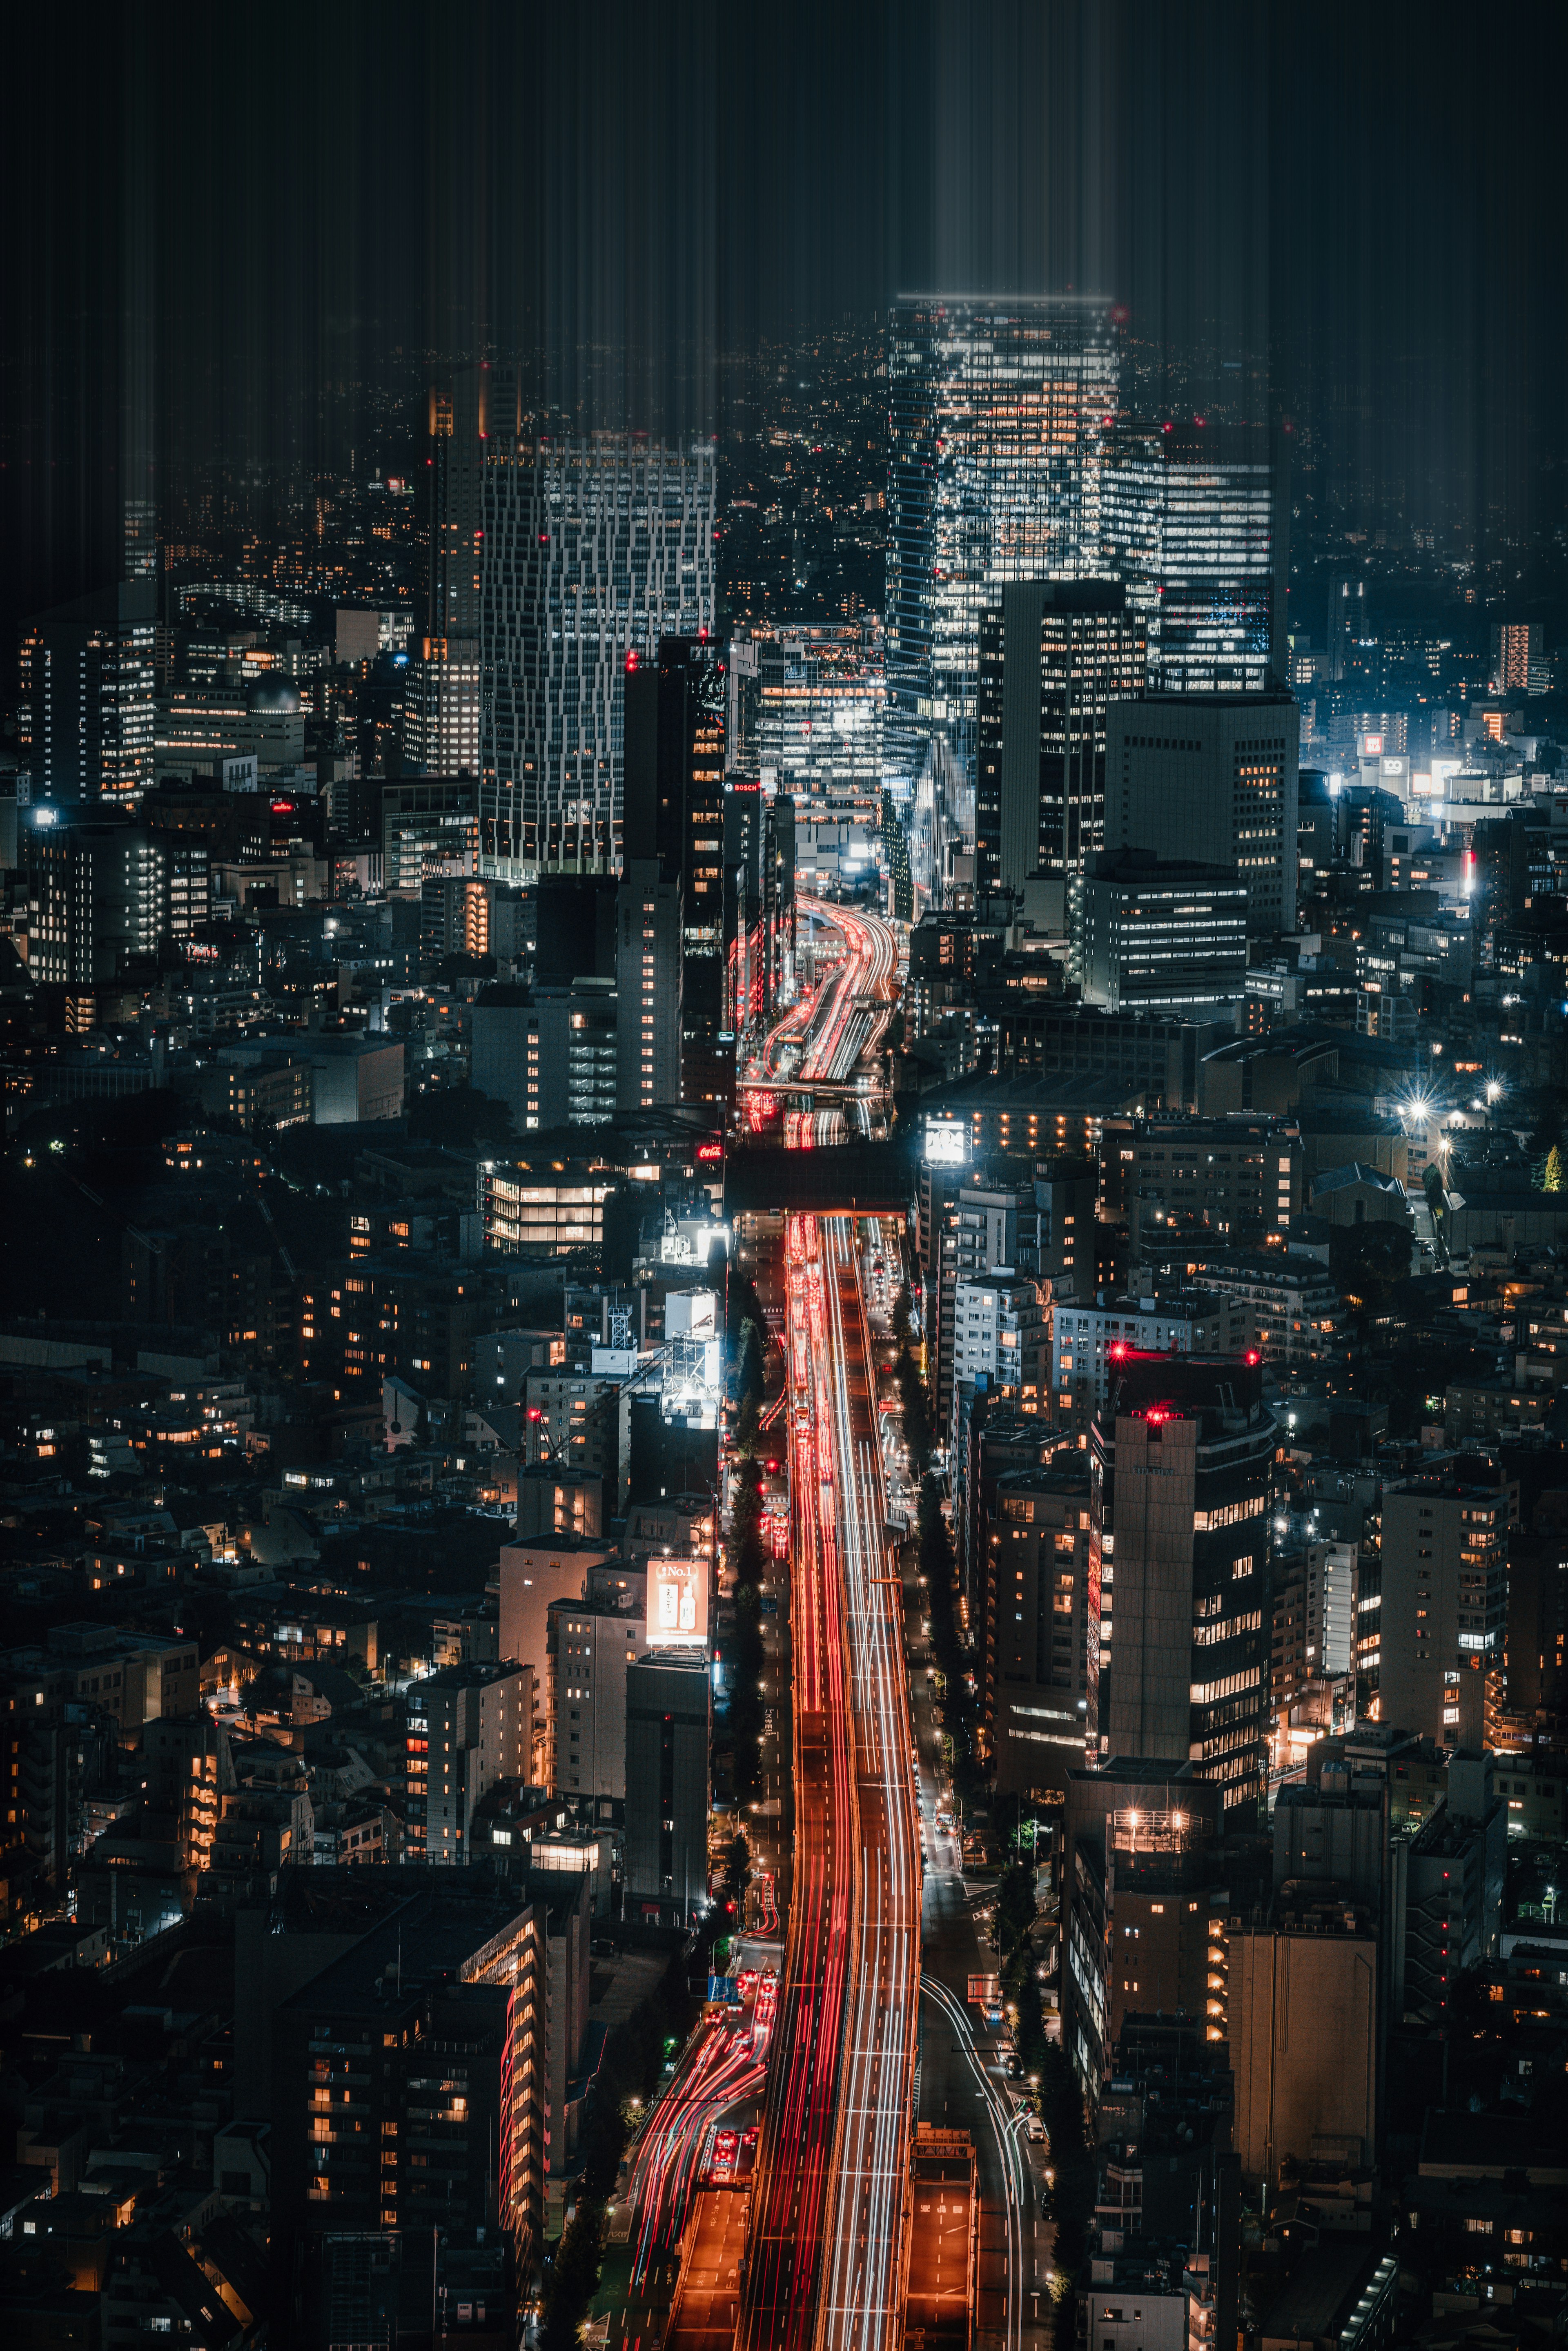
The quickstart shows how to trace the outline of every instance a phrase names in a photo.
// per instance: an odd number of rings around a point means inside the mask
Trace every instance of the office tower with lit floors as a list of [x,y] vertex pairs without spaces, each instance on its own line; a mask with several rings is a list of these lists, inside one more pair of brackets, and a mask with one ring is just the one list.
[[154,774],[157,581],[141,575],[36,617],[25,626],[20,652],[19,742],[35,800],[127,802],[151,787]]
[[616,948],[617,1110],[623,1115],[634,1111],[673,1107],[682,1100],[683,966],[680,882],[664,880],[656,859],[629,860],[615,899]]
[[681,1100],[719,1102],[734,1097],[733,1042],[725,1048],[725,746],[727,696],[727,666],[720,649],[706,634],[664,637],[653,664],[629,655],[624,671],[624,780],[622,841],[627,871],[655,862],[664,882],[679,887],[683,976],[681,987]]
[[1104,846],[1107,720],[1111,705],[1142,691],[1146,671],[1143,621],[1127,608],[1125,590],[1118,580],[1086,579],[1078,580],[1030,580],[1005,587],[981,615],[979,628],[976,804],[976,890],[1020,892],[1030,876],[1066,877],[1082,872],[1087,856]]
[[885,653],[888,688],[884,767],[889,783],[916,783],[937,739],[945,741],[962,772],[973,773],[981,617],[1004,582],[1078,578],[1102,570],[1101,470],[1104,440],[1117,403],[1117,332],[1109,301],[1095,297],[949,296],[900,296],[890,316],[888,346],[890,431]]
[[1108,1404],[1095,1416],[1091,1442],[1092,1576],[1098,1570],[1101,1746],[1111,1755],[1194,1764],[1200,1778],[1219,1784],[1225,1813],[1244,1830],[1256,1826],[1264,1792],[1269,1691],[1271,1510],[1277,1423],[1263,1401],[1261,1367],[1255,1353],[1235,1357],[1143,1354],[1128,1351],[1117,1356]]
[[423,632],[404,673],[402,750],[405,771],[418,774],[477,776],[480,768],[482,693],[480,620],[484,590],[484,475],[493,425],[516,423],[516,380],[484,364],[457,371],[429,393]]
[[1509,1597],[1508,1545],[1518,1513],[1518,1489],[1483,1455],[1385,1486],[1379,1542],[1363,1574],[1357,1606],[1376,1618],[1378,1657],[1375,1704],[1376,1719],[1430,1739],[1438,1748],[1479,1750],[1495,1742],[1488,1734],[1489,1706],[1500,1697]]
[[1275,473],[1263,436],[1240,428],[1117,424],[1107,435],[1101,500],[1106,568],[1126,585],[1129,605],[1145,623],[1150,685],[1178,694],[1261,690],[1283,672],[1284,537],[1276,510]]
[[1248,931],[1255,937],[1291,930],[1297,916],[1300,711],[1287,692],[1169,694],[1152,690],[1137,699],[1114,703],[1106,716],[1105,845],[1110,850],[1135,849],[1166,859],[1232,865],[1246,891]]
[[482,674],[477,641],[453,641],[427,636],[422,639],[404,673],[402,750],[405,773],[476,777],[479,768],[482,694]]
[[484,474],[484,549],[481,637],[485,685],[482,749],[484,871],[523,882],[544,871],[614,872],[621,862],[625,679],[630,657],[653,663],[664,638],[697,640],[713,631],[716,462],[711,444],[675,447],[609,434],[580,440],[512,433],[490,435]]

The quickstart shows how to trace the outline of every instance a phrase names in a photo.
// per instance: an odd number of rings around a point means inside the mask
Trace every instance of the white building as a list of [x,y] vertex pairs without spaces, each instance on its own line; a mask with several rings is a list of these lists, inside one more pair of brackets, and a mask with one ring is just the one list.
[[1357,1550],[1352,1543],[1309,1543],[1306,1553],[1307,1663],[1310,1677],[1325,1677],[1350,1673],[1354,1664]]
[[1077,1383],[1089,1381],[1095,1408],[1104,1405],[1118,1354],[1130,1352],[1239,1354],[1248,1345],[1247,1311],[1231,1301],[1204,1291],[1161,1299],[1116,1299],[1103,1306],[1063,1305],[1053,1317],[1051,1345],[1053,1382],[1058,1396],[1071,1404]]
[[1001,1271],[961,1276],[956,1283],[954,1304],[953,1369],[956,1384],[973,1384],[984,1376],[993,1391],[1038,1392],[1040,1358],[1048,1343],[1048,1316],[1039,1286],[1031,1280]]
[[493,434],[484,464],[481,650],[486,682],[482,738],[482,871],[522,882],[545,870],[613,872],[618,865],[624,750],[623,679],[629,657],[655,655],[662,637],[706,634],[714,625],[715,455],[710,444],[679,449],[610,434],[580,440]]
[[628,1667],[646,1653],[645,1625],[643,1614],[619,1612],[601,1604],[559,1600],[548,1611],[549,1695],[553,1794],[626,1798],[626,1693]]

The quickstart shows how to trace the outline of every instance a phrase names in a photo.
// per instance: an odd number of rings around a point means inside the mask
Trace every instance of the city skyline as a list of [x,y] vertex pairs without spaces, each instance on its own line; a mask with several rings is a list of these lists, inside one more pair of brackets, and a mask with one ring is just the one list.
[[17,28],[5,173],[10,265],[0,355],[0,2313],[22,2351],[1538,2351],[1563,2332],[1568,2067],[1568,272],[1552,143],[1568,19],[1245,0],[804,0],[737,18],[709,1],[231,12],[87,2]]

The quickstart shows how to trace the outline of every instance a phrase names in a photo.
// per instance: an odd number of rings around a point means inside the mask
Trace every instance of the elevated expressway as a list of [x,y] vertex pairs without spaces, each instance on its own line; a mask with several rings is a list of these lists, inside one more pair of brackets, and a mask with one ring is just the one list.
[[922,1871],[899,1584],[889,1570],[873,1362],[852,1220],[794,1215],[787,1221],[787,1340],[793,1536],[791,1608],[796,1814],[792,1896],[776,2044],[764,2112],[736,2341],[746,2351],[872,2351],[901,2341],[906,2267],[905,2206],[917,2022]]

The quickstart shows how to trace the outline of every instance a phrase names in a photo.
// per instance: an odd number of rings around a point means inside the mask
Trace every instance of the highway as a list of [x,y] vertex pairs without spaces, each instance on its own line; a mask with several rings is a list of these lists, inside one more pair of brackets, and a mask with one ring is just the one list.
[[885,1541],[887,1514],[872,1345],[866,1318],[855,1229],[847,1217],[821,1220],[827,1311],[821,1399],[841,1470],[834,1495],[846,1604],[857,1818],[853,1949],[833,2165],[829,2267],[822,2292],[818,2341],[823,2351],[877,2351],[902,2342],[906,2275],[905,2209],[918,2022],[922,1878],[919,1827],[912,1763],[913,1733],[903,1635],[903,1590]]
[[854,1823],[843,1585],[838,1561],[831,1436],[817,1417],[818,1384],[823,1373],[826,1297],[815,1217],[790,1217],[787,1236],[787,1358],[790,1397],[792,1693],[795,1804],[792,1889],[777,2033],[779,2059],[768,2074],[736,2339],[739,2351],[791,2351],[812,2344],[848,1979]]
[[851,1124],[869,1133],[881,1114],[883,1089],[866,1065],[873,1061],[898,997],[902,935],[892,923],[860,910],[814,901],[808,916],[817,931],[837,938],[838,956],[824,976],[783,1013],[737,1081],[747,1123],[758,1132],[783,1112],[786,1144],[807,1149],[841,1139]]
[[746,2351],[807,2344],[829,2351],[875,2351],[903,2339],[905,2194],[917,2023],[921,1876],[900,1583],[890,1569],[884,1540],[886,1510],[871,1348],[852,1220],[796,1216],[787,1223],[787,1342],[793,1538],[791,1588],[796,1806],[792,1896],[774,2067],[765,2105],[737,2342]]

